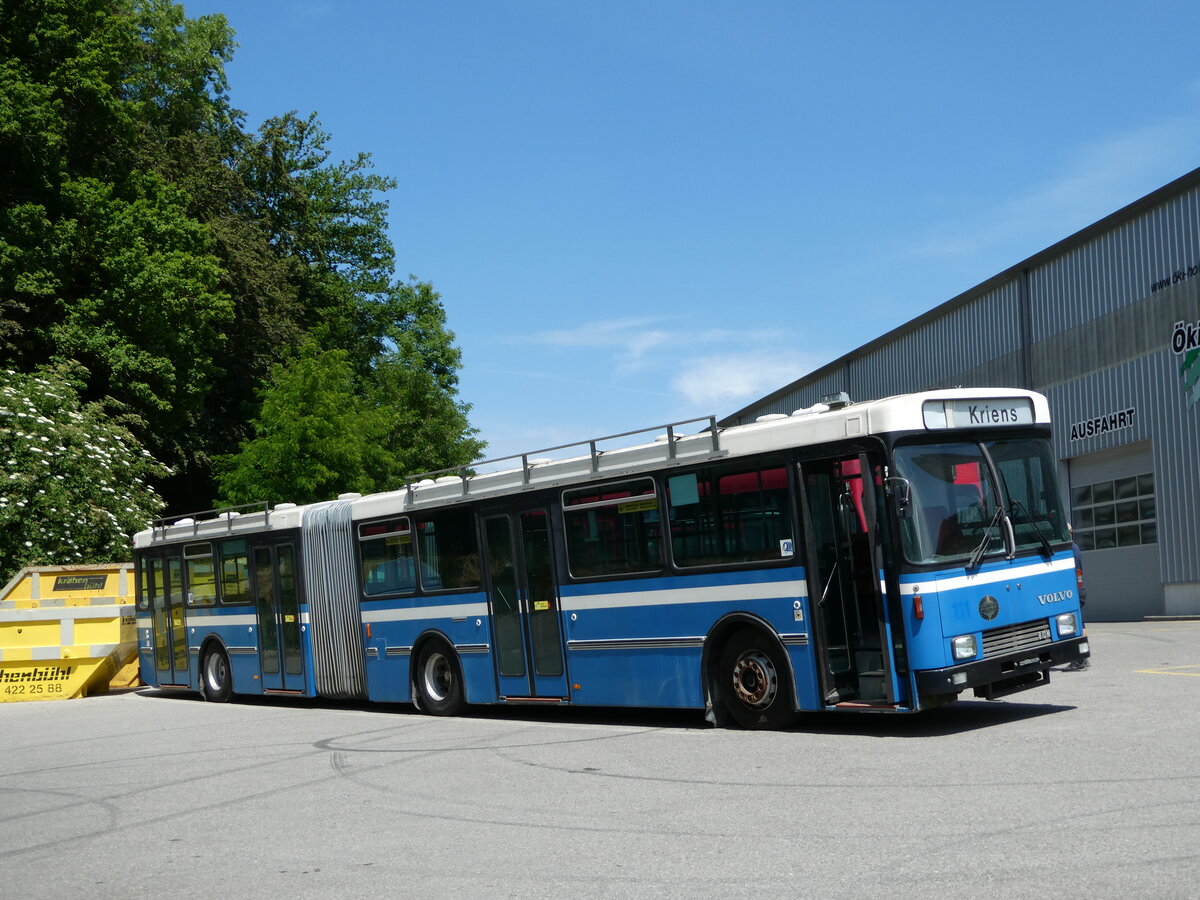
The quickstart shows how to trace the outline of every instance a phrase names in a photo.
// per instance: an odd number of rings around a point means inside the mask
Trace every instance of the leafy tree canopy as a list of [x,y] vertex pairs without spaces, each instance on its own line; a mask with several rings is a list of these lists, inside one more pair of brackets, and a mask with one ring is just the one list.
[[[439,296],[427,282],[397,280],[385,195],[399,182],[374,171],[369,153],[337,161],[316,114],[282,113],[252,131],[230,103],[225,68],[235,52],[234,33],[222,15],[189,18],[172,0],[0,0],[0,355],[15,372],[71,371],[81,407],[120,415],[131,435],[170,470],[157,469],[154,483],[173,513],[209,507],[217,498],[316,499],[344,491],[391,487],[406,473],[469,461],[481,447],[456,391],[461,358]],[[270,440],[307,421],[305,453],[268,452]]]
[[224,505],[236,505],[270,497],[305,503],[328,499],[347,491],[366,493],[394,489],[403,484],[403,476],[470,463],[482,448],[467,421],[468,409],[440,387],[436,375],[421,366],[420,356],[407,356],[400,350],[379,357],[365,379],[357,378],[346,350],[323,351],[310,342],[294,357],[276,366],[261,393],[261,412],[253,422],[254,437],[243,444],[239,453],[217,457],[216,466]]
[[0,369],[0,572],[10,574],[24,565],[117,561],[129,558],[128,535],[141,528],[161,510],[162,502],[149,483],[163,474],[163,468],[140,445],[134,435],[99,404],[80,402],[77,390],[81,373],[58,368],[45,368],[26,374]]

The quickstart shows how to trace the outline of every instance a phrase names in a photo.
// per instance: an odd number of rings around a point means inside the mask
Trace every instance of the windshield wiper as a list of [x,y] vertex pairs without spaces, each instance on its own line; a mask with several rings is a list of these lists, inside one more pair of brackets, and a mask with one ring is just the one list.
[[979,565],[982,559],[985,554],[992,535],[992,531],[1000,520],[1003,513],[1003,506],[997,506],[996,510],[991,520],[984,530],[981,542],[974,551],[967,565],[968,569],[975,568]]
[[1045,536],[1039,524],[1025,508],[1021,502],[1017,500],[1010,500],[1011,506],[1014,510],[1020,513],[1032,526],[1038,539],[1042,546],[1042,551],[1049,560],[1053,555],[1053,550],[1048,540]]

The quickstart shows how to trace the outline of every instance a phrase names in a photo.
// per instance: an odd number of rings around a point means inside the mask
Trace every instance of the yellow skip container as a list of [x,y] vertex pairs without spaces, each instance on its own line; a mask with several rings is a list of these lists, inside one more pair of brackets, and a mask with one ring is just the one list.
[[137,652],[133,565],[129,563],[31,567],[23,569],[0,591],[0,702],[12,702],[75,698],[137,684]]

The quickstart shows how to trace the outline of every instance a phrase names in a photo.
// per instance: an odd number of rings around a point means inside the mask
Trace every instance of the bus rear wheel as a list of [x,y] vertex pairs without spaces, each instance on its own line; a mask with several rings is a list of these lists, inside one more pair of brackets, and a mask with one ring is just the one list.
[[213,702],[226,702],[232,697],[232,684],[231,673],[227,655],[221,647],[213,647],[206,652],[201,669],[201,675],[203,692],[206,699]]
[[732,718],[745,729],[778,729],[791,724],[797,716],[792,706],[789,671],[783,651],[760,630],[753,628],[742,628],[731,636],[721,653],[718,674],[719,694]]
[[440,641],[430,641],[423,648],[418,658],[415,681],[421,707],[431,714],[443,716],[457,715],[465,706],[461,670],[453,652]]

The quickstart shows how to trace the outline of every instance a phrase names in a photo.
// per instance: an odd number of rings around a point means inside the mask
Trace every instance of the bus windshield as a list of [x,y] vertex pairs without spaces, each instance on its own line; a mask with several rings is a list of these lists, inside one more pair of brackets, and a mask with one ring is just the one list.
[[[1048,549],[1068,541],[1063,513],[1055,485],[1053,458],[1047,440],[1011,438],[992,441],[901,445],[895,451],[896,474],[907,481],[908,502],[900,522],[906,555],[911,563],[932,563],[964,558],[978,558],[1005,551],[1000,502],[1012,525],[1016,552]],[[988,464],[988,455],[996,468]]]

